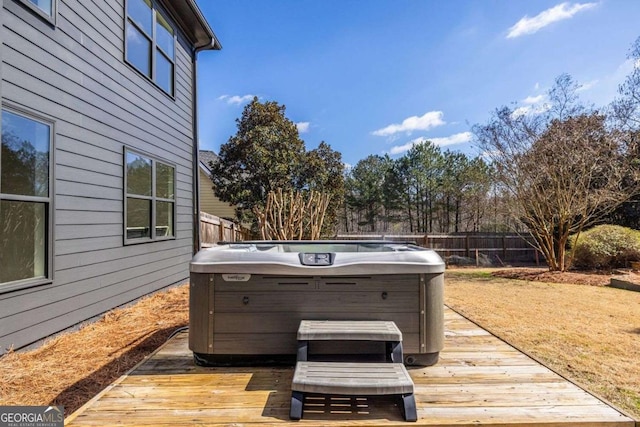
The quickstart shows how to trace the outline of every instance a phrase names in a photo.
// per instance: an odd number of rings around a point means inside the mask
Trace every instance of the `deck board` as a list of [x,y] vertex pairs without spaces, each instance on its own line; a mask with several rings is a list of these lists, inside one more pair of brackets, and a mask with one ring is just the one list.
[[[418,411],[418,425],[437,426],[495,426],[506,427],[537,426],[555,427],[578,426],[590,427],[635,426],[635,422],[619,412],[449,309],[445,309],[445,346],[437,365],[425,368],[407,368],[415,384],[415,394]],[[73,414],[67,421],[68,426],[134,426],[255,425],[274,426],[289,422],[289,406],[293,367],[263,367],[205,368],[194,365],[188,346],[188,334],[184,332],[174,337],[151,357]],[[306,400],[304,417],[298,424],[310,426],[406,426],[394,399],[387,396],[361,397],[312,396]]]

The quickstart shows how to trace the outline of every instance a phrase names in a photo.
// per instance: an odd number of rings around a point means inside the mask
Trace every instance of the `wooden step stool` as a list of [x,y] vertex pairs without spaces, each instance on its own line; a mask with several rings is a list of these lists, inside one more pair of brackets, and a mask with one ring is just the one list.
[[308,353],[309,341],[327,341],[331,340],[348,341],[384,341],[386,345],[387,360],[394,363],[403,363],[402,333],[393,321],[322,321],[301,320],[297,334],[298,346],[297,361],[308,361]]
[[[399,395],[403,418],[407,421],[417,421],[417,413],[414,394],[414,384],[408,372],[402,363],[403,358],[402,347],[402,334],[393,321],[314,321],[302,320],[298,332],[298,358],[292,382],[292,390],[290,418],[297,421],[302,418],[305,393],[313,393],[339,395]],[[316,340],[371,341],[384,341],[386,345],[387,359],[390,363],[365,363],[319,362],[308,361],[308,353],[309,341]]]

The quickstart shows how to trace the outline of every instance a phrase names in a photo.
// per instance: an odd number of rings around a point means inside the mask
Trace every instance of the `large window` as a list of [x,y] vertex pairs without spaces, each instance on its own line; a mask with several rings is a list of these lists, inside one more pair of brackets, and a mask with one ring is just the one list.
[[151,157],[125,149],[125,186],[126,190],[125,203],[125,243],[138,243],[175,237],[175,167]]
[[7,284],[15,284],[45,281],[51,278],[50,228],[51,224],[51,166],[52,124],[23,113],[2,108],[1,116],[0,187],[0,267],[0,290],[7,288]]
[[175,44],[176,38],[174,28],[167,18],[160,12],[154,0],[127,0],[125,37],[126,41],[125,54],[127,61],[140,72],[152,80],[163,90],[171,96],[174,92]]

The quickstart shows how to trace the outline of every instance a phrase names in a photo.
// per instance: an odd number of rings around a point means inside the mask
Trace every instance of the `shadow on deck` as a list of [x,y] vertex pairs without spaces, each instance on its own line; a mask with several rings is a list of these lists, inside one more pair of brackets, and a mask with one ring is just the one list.
[[[435,366],[423,368],[408,368],[414,383],[419,425],[440,426],[582,426],[586,427],[617,426],[633,427],[636,423],[619,412],[449,309],[445,310],[446,341],[439,362]],[[120,425],[135,426],[227,425],[232,424],[272,425],[289,423],[290,388],[294,367],[205,368],[194,365],[188,346],[188,335],[185,331],[172,339],[128,375],[122,377],[73,414],[66,422],[71,426]],[[298,424],[311,426],[344,425],[390,426],[409,425],[402,418],[395,399],[386,396],[370,397],[312,396],[306,397],[304,417]]]

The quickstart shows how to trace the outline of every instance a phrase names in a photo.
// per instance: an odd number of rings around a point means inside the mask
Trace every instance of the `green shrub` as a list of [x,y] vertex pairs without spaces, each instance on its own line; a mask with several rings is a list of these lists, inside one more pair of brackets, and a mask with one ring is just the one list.
[[587,269],[609,269],[619,267],[626,267],[630,261],[640,261],[640,232],[629,228],[612,225],[601,225],[586,231],[581,234],[577,243],[573,249],[573,265],[578,268]]

